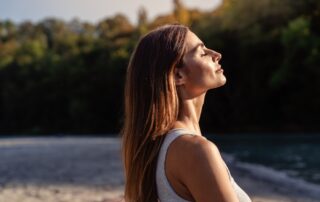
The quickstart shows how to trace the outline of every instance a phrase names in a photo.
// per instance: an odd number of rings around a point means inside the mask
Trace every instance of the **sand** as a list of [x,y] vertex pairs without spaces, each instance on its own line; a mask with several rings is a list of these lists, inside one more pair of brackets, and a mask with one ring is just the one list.
[[[111,202],[122,201],[124,180],[122,166],[120,158],[120,138],[106,137],[51,137],[41,138],[32,137],[28,138],[0,138],[0,202]],[[320,190],[319,186],[311,186],[299,180],[293,179],[288,179],[284,176],[269,174],[270,170],[255,165],[239,162],[226,154],[222,154],[234,178],[237,182],[248,194],[252,198],[253,202],[320,202]]]

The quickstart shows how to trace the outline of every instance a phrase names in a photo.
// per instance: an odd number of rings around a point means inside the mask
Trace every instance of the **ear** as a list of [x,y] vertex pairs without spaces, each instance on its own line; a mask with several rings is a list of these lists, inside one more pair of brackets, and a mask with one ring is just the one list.
[[186,78],[185,71],[184,73],[183,68],[179,68],[175,67],[174,70],[174,74],[175,82],[177,86],[185,84]]

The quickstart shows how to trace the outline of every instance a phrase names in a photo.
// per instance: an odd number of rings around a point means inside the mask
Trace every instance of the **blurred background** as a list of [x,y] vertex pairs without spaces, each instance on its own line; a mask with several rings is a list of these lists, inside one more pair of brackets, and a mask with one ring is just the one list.
[[[48,1],[32,0],[22,1],[14,0],[8,1],[0,0],[0,136],[7,138],[21,136],[41,137],[57,135],[117,137],[123,121],[123,91],[125,74],[130,55],[139,38],[150,30],[163,24],[179,22],[190,27],[208,47],[222,53],[223,57],[221,63],[228,81],[226,85],[207,93],[200,123],[203,133],[210,139],[220,144],[222,151],[242,162],[255,164],[281,172],[290,177],[314,184],[320,184],[320,103],[320,0],[290,0],[181,0],[151,1],[144,0],[126,1],[93,0],[89,1],[64,0]],[[257,167],[249,168],[246,163],[245,168],[257,171]],[[319,186],[312,189],[320,192]],[[262,175],[266,175],[265,171],[260,169]]]
[[[124,76],[130,55],[139,37],[155,27],[167,23],[179,22],[189,26],[205,43],[209,47],[223,53],[222,64],[228,79],[227,85],[208,94],[201,119],[201,124],[205,132],[270,132],[316,132],[320,130],[320,35],[320,3],[316,0],[297,1],[289,0],[253,0],[196,1],[188,7],[185,2],[179,0],[158,2],[117,2],[114,6],[97,0],[96,4],[85,1],[71,1],[65,4],[61,1],[30,1],[27,7],[16,0],[3,3],[0,13],[0,134],[101,133],[115,133],[119,131],[122,121]],[[99,17],[100,10],[105,10],[103,14],[108,17]],[[150,14],[143,3],[154,12]]]
[[[201,121],[204,130],[208,132],[248,132],[261,131],[284,132],[315,132],[320,130],[320,78],[320,35],[320,5],[318,0],[295,1],[289,0],[264,0],[254,1],[250,0],[198,1],[199,8],[187,7],[183,1],[167,1],[147,4],[159,9],[167,5],[167,10],[157,15],[150,13],[144,6],[134,2],[126,3],[120,2],[115,5],[122,8],[122,13],[112,9],[110,2],[103,7],[106,17],[94,20],[89,14],[94,15],[95,10],[90,8],[82,16],[87,4],[97,9],[98,14],[103,1],[89,3],[85,1],[64,5],[62,0],[52,3],[30,0],[27,7],[16,0],[2,4],[0,15],[0,134],[96,133],[115,133],[119,131],[122,121],[123,94],[124,76],[130,55],[139,37],[155,27],[167,23],[179,22],[188,26],[211,48],[223,53],[222,64],[229,82],[226,86],[208,94]],[[125,14],[133,11],[130,17]],[[55,13],[54,7],[60,8]],[[71,12],[75,17],[70,19]],[[132,9],[133,4],[137,9]]]

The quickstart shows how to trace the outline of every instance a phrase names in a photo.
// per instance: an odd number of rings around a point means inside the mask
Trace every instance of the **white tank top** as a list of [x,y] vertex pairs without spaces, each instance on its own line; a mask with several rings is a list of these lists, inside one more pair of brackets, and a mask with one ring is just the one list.
[[[182,198],[174,191],[169,182],[165,174],[165,161],[167,150],[170,144],[178,137],[182,135],[197,135],[193,133],[182,128],[177,128],[169,131],[166,136],[160,150],[157,163],[156,175],[157,193],[158,191],[159,200],[162,202],[188,202],[188,201]],[[228,167],[226,166],[231,184],[239,200],[239,202],[251,202],[251,200],[248,196],[237,184],[234,180],[229,171]]]

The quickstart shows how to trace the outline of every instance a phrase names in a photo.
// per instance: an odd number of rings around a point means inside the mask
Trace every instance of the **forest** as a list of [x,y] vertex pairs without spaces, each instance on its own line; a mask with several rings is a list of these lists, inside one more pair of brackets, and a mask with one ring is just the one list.
[[320,0],[297,1],[293,0],[224,0],[218,7],[211,11],[203,11],[186,7],[181,0],[173,0],[174,9],[168,14],[149,19],[147,10],[142,7],[137,13],[138,24],[131,23],[125,15],[120,13],[102,20],[96,24],[81,21],[77,19],[67,22],[60,19],[47,18],[37,23],[26,21],[18,24],[8,20],[0,20],[0,134],[117,134],[121,128],[123,121],[123,93],[125,73],[130,56],[139,38],[159,25],[178,22],[186,25],[202,39],[206,46],[222,53],[223,57],[221,63],[228,81],[224,87],[208,91],[200,122],[204,132],[242,133],[269,132],[320,132]]

